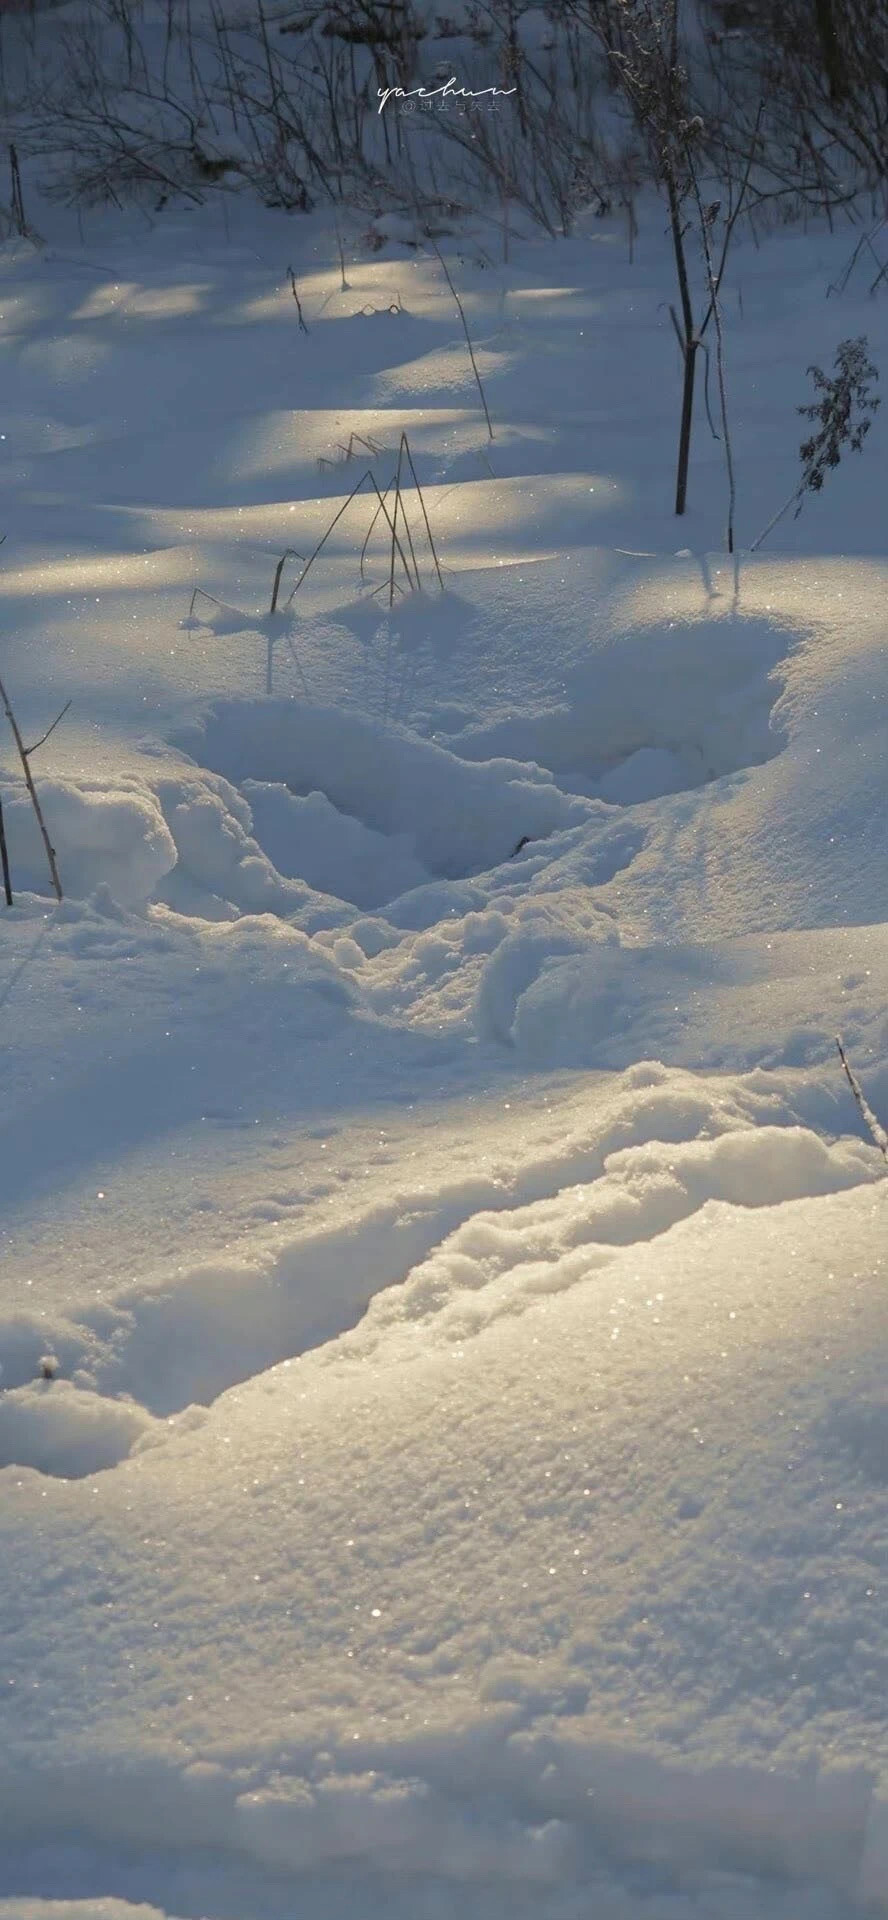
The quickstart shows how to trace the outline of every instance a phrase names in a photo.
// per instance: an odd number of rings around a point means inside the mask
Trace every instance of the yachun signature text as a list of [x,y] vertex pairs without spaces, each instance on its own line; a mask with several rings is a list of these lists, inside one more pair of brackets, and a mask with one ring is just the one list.
[[455,75],[451,77],[436,88],[428,89],[421,85],[408,90],[398,86],[378,88],[377,93],[380,103],[378,110],[380,115],[390,98],[403,99],[417,97],[425,101],[448,96],[476,99],[486,96],[503,97],[513,94],[517,91],[517,87],[503,88],[492,86],[477,90],[468,89],[457,84]]

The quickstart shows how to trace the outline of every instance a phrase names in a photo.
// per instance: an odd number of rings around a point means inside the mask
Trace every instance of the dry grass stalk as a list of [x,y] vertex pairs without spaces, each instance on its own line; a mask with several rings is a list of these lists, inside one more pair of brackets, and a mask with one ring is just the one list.
[[286,602],[286,607],[290,606],[309,569],[323,548],[337,523],[362,487],[368,482],[376,494],[379,505],[374,520],[378,517],[378,510],[382,511],[395,541],[396,549],[400,556],[409,583],[410,573],[404,553],[374,476],[368,467],[331,520],[325,532],[306,562],[300,575]]
[[468,351],[484,412],[491,442],[494,437],[489,411],[475,356],[463,307],[442,254],[434,241],[429,241],[439,261],[458,310],[465,335]]

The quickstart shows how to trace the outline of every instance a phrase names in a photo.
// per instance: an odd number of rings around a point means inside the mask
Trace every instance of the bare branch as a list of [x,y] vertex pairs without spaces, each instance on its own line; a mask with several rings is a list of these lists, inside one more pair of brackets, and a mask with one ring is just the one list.
[[6,906],[11,907],[13,903],[8,852],[3,815],[2,802],[0,800],[0,863],[2,863],[2,874]]
[[57,900],[61,901],[63,896],[55,852],[50,840],[42,809],[31,774],[28,751],[25,747],[18,724],[11,706],[2,680],[0,680],[0,700],[11,728],[22,765],[25,781],[46,851],[52,884]]
[[306,335],[309,331],[305,322],[296,283],[294,271],[290,266],[287,271],[289,276],[293,297],[297,306],[298,322],[300,328]]
[[41,738],[31,746],[25,749],[28,758],[44,745],[71,707],[73,701],[69,699],[57,717]]

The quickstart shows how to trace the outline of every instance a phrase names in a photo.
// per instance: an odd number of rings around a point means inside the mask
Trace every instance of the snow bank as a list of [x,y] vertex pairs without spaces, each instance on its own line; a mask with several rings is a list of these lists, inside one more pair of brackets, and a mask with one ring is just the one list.
[[[195,1402],[210,1403],[229,1387],[362,1323],[358,1339],[375,1342],[384,1298],[398,1321],[421,1319],[420,1302],[445,1303],[510,1265],[519,1265],[527,1208],[540,1204],[543,1218],[568,1216],[552,1195],[576,1187],[573,1230],[581,1257],[604,1264],[603,1247],[620,1237],[611,1219],[635,1223],[642,1238],[694,1210],[727,1179],[713,1143],[725,1135],[734,1147],[725,1164],[757,1164],[754,1141],[762,1135],[776,1171],[763,1190],[783,1198],[807,1179],[820,1191],[871,1177],[874,1157],[861,1144],[819,1155],[816,1136],[771,1130],[766,1122],[783,1111],[773,1094],[720,1092],[651,1063],[638,1067],[588,1115],[581,1101],[569,1121],[563,1103],[505,1130],[501,1111],[492,1154],[443,1149],[434,1171],[417,1165],[412,1151],[370,1202],[292,1230],[280,1221],[259,1246],[254,1222],[248,1239],[215,1258],[178,1262],[176,1274],[149,1275],[59,1315],[9,1317],[0,1324],[5,1383],[13,1386],[31,1380],[50,1336],[65,1375],[106,1394],[127,1394],[166,1416]],[[514,1293],[501,1310],[520,1311],[535,1289],[519,1272],[502,1283]],[[697,1163],[689,1147],[652,1146],[653,1142],[687,1143],[702,1132],[711,1143]],[[309,999],[303,1026],[311,1035],[322,1025],[323,1005]],[[482,1268],[474,1266],[469,1251],[482,1234],[491,1240]],[[509,1260],[491,1263],[493,1247],[515,1249]],[[501,1295],[493,1288],[483,1297],[499,1312]],[[281,1200],[260,1210],[266,1217],[285,1210]],[[214,937],[228,941],[248,923]],[[560,1271],[552,1267],[553,1286],[562,1286]],[[557,1232],[548,1253],[557,1260]],[[520,1232],[511,1215],[521,1208]],[[588,1205],[591,1225],[580,1228]]]
[[[600,1179],[508,1212],[477,1212],[410,1274],[401,1287],[377,1295],[351,1341],[362,1354],[373,1349],[381,1332],[397,1327],[399,1339],[464,1343],[499,1316],[521,1314],[540,1297],[568,1290],[608,1268],[614,1247],[644,1245],[701,1210],[728,1207],[767,1208],[815,1194],[835,1193],[879,1178],[880,1164],[872,1150],[852,1142],[828,1146],[806,1129],[761,1127],[680,1144],[652,1141],[606,1155]],[[882,1424],[877,1421],[875,1445],[882,1446]]]
[[[753,937],[707,943],[620,944],[612,918],[617,886],[584,896],[574,884],[578,859],[572,853],[561,863],[565,886],[558,892],[559,868],[550,865],[542,882],[551,891],[513,909],[474,982],[472,1017],[478,1035],[506,1047],[513,1058],[532,1068],[625,1068],[636,1059],[655,1057],[668,1064],[727,1071],[759,1067],[824,1068],[826,1086],[834,1080],[836,1032],[845,1032],[880,1101],[884,1077],[885,993],[888,989],[888,939],[883,926]],[[818,965],[812,967],[812,938],[817,940]],[[822,1123],[831,1126],[827,1104]]]
[[276,913],[283,916],[306,904],[309,889],[289,881],[279,873],[253,837],[251,809],[228,782],[204,771],[194,776],[163,777],[157,780],[157,794],[175,850],[175,873],[168,897],[171,904],[187,912],[212,915],[213,904],[246,913]]
[[[176,862],[176,851],[157,799],[146,782],[124,774],[107,782],[42,778],[36,773],[40,801],[66,893],[75,898],[85,897],[104,884],[121,904],[132,907],[143,903]],[[2,797],[14,891],[51,892],[45,849],[23,779],[6,773],[2,781]]]

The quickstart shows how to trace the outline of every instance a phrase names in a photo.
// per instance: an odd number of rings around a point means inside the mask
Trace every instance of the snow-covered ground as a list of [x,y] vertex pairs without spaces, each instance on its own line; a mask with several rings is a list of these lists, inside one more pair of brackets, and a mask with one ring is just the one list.
[[[589,219],[570,240],[515,239],[508,266],[485,228],[447,241],[494,423],[490,442],[454,304],[435,254],[349,233],[344,291],[333,224],[231,203],[188,213],[45,215],[46,244],[0,250],[3,679],[29,743],[73,705],[32,762],[66,892],[57,908],[10,736],[1,789],[16,903],[0,921],[2,1041],[0,1914],[4,1920],[299,1919],[494,1920],[841,1920],[888,1901],[886,1181],[835,1056],[839,1029],[874,1107],[888,1112],[888,568],[884,559],[885,421],[756,555],[725,556],[723,452],[698,418],[687,517],[670,515],[679,379],[662,211],[648,204],[631,262],[621,226]],[[884,367],[888,317],[856,279],[827,299],[852,240],[793,230],[735,246],[724,305],[742,549],[794,486],[806,368],[861,331]],[[441,590],[412,485],[404,496],[423,590],[389,600],[390,542],[366,492],[349,505],[294,596],[301,561],[288,559],[274,616],[272,580],[285,548],[307,559],[366,467],[384,488],[406,430],[443,575]]]

